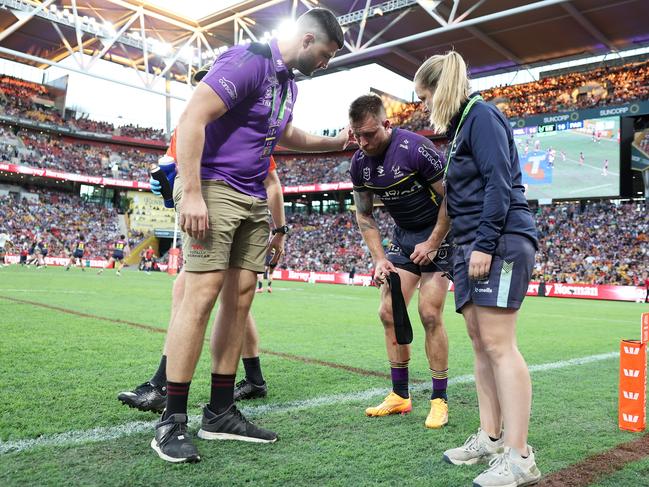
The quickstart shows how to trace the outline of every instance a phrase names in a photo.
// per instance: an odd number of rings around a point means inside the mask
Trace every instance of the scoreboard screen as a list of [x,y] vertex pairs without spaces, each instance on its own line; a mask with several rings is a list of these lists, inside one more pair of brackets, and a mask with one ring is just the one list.
[[554,123],[513,129],[519,156],[522,174],[528,199],[554,199],[620,196],[620,126],[619,117],[602,118]]

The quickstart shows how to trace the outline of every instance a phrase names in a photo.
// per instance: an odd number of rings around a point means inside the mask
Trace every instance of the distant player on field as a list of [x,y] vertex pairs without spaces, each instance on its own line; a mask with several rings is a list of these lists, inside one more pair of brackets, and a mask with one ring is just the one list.
[[608,159],[605,159],[604,161],[601,175],[603,176],[607,176],[608,174],[608,169],[609,163]]
[[[429,140],[412,132],[391,127],[381,100],[377,95],[364,95],[352,102],[349,111],[351,128],[360,148],[352,158],[350,171],[356,208],[356,217],[362,236],[372,255],[375,282],[381,284],[381,300],[379,315],[384,327],[386,347],[391,369],[392,391],[380,405],[365,409],[366,416],[377,417],[410,412],[412,408],[408,385],[408,369],[410,358],[410,345],[398,344],[395,329],[395,311],[403,300],[406,307],[419,286],[419,314],[425,330],[425,348],[432,375],[431,409],[425,422],[427,428],[441,428],[448,423],[447,387],[448,369],[448,340],[442,320],[442,311],[449,284],[445,272],[450,270],[450,256],[447,252],[430,262],[435,253],[441,248],[448,229],[445,207],[441,204],[444,192],[442,181],[445,165],[444,158]],[[378,225],[373,215],[375,194],[381,200],[394,221],[394,237],[386,255],[383,249]],[[402,293],[398,303],[393,302],[392,287],[397,286],[396,275],[399,279]]]
[[580,151],[579,156],[579,165],[582,166],[584,165],[585,159],[583,152]]
[[97,275],[101,275],[105,269],[110,267],[111,265],[115,266],[117,276],[121,276],[121,271],[124,265],[125,252],[127,251],[128,247],[128,243],[126,239],[125,235],[120,235],[119,239],[114,242],[113,247],[113,251],[112,255],[107,262],[104,268],[98,271]]
[[85,252],[85,237],[82,235],[80,235],[76,243],[73,254],[68,263],[66,267],[67,272],[73,264],[77,267],[81,267],[81,271],[85,271],[82,260],[84,256]]

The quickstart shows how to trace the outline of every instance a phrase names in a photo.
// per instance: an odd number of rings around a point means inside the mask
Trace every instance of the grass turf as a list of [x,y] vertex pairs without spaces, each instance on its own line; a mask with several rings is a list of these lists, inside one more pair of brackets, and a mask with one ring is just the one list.
[[[423,428],[428,405],[428,389],[413,394],[414,409],[411,415],[376,419],[364,418],[364,408],[381,400],[381,392],[370,399],[295,409],[294,402],[389,387],[387,379],[262,354],[262,366],[271,391],[266,399],[246,404],[258,423],[279,432],[281,440],[272,446],[196,440],[204,459],[199,465],[167,466],[148,447],[152,432],[147,429],[114,439],[78,444],[65,443],[0,455],[0,482],[4,485],[230,485],[234,484],[421,485],[468,485],[481,467],[454,468],[439,462],[443,449],[460,444],[478,425],[476,398],[472,383],[450,387],[451,424],[439,432]],[[157,366],[164,335],[109,321],[123,319],[165,329],[172,281],[167,275],[127,272],[121,277],[51,268],[40,271],[12,267],[0,270],[0,296],[28,300],[104,317],[99,319],[78,316],[0,298],[0,379],[0,395],[4,403],[0,413],[0,441],[7,443],[99,427],[110,428],[139,421],[154,421],[156,416],[126,408],[115,401],[116,393],[146,380]],[[253,305],[263,348],[380,372],[388,372],[381,327],[377,320],[378,293],[375,289],[276,282],[273,295],[258,295]],[[534,398],[530,443],[537,449],[539,466],[545,474],[636,437],[617,430],[617,359],[610,360],[533,374]],[[637,337],[639,313],[648,309],[645,304],[528,298],[520,316],[519,345],[529,364],[548,363],[618,350],[620,338]],[[461,318],[454,313],[450,294],[445,315],[450,343],[450,377],[472,372],[472,355]],[[208,401],[209,353],[203,352],[190,395],[190,414],[199,414],[199,404]],[[422,334],[416,318],[411,377],[427,381],[430,375],[423,351]],[[632,478],[648,464],[639,461],[610,478]],[[263,415],[258,406],[267,404],[269,411]],[[411,317],[416,316],[416,303],[411,304]]]

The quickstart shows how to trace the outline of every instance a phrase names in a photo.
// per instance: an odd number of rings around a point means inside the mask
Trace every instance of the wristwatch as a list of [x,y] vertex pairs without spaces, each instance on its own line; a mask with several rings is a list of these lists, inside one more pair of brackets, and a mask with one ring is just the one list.
[[286,235],[289,231],[289,229],[288,225],[285,225],[272,229],[272,234],[274,235],[278,233]]

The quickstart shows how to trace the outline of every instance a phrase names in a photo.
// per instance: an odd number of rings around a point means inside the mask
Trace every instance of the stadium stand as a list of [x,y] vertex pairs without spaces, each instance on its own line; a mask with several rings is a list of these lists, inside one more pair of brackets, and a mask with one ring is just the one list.
[[[568,283],[638,285],[642,277],[640,272],[649,257],[649,215],[645,204],[635,203],[616,204],[609,202],[561,203],[538,207],[535,211],[540,244],[533,280]],[[31,188],[25,190],[31,197],[18,199],[11,195],[0,196],[0,230],[7,232],[12,242],[19,248],[39,237],[47,236],[50,243],[50,256],[65,256],[64,248],[82,234],[88,239],[87,255],[100,258],[108,254],[112,242],[119,234],[116,211],[90,203],[68,193]],[[279,265],[281,269],[324,272],[345,272],[353,263],[359,273],[368,273],[371,267],[370,256],[360,237],[352,211],[337,214],[297,213],[288,215],[287,221],[291,228],[285,255]],[[173,226],[173,217],[164,209],[159,197],[146,193],[139,193],[132,206],[130,240],[133,245],[156,227]],[[375,213],[386,246],[391,236],[391,218],[380,207]]]
[[149,140],[165,140],[166,138],[163,130],[136,126],[129,124],[117,127],[110,123],[82,118],[66,120],[63,119],[54,106],[53,96],[47,86],[40,84],[23,80],[2,74],[0,78],[0,113],[27,118],[41,122],[48,122],[62,126],[66,126],[93,133],[114,135]]
[[38,168],[56,169],[81,174],[138,180],[148,180],[147,167],[157,161],[162,152],[149,149],[93,142],[65,137],[52,133],[41,132],[25,129],[21,129],[15,133],[0,126],[0,160]]
[[646,263],[649,259],[649,217],[646,204],[628,203],[617,205],[610,202],[593,202],[581,206],[577,203],[566,203],[540,207],[535,215],[540,244],[533,280],[540,280],[569,283],[639,285],[642,270],[646,268]]
[[66,193],[34,188],[30,188],[21,193],[23,197],[16,198],[13,194],[0,195],[0,229],[9,234],[11,241],[17,249],[30,244],[36,239],[43,238],[49,242],[49,256],[65,257],[65,250],[74,244],[80,234],[86,238],[86,256],[102,258],[109,253],[113,242],[119,234],[118,224],[116,211],[102,207],[96,204],[84,202],[80,197]]
[[[649,99],[649,61],[638,63],[631,63],[614,67],[602,67],[588,71],[571,73],[563,75],[546,77],[538,81],[492,88],[481,92],[484,99],[497,105],[507,117],[524,117],[529,115],[597,107]],[[392,101],[388,101],[393,123],[409,130],[420,131],[429,127],[428,116],[424,113],[420,103],[396,104]],[[383,97],[385,103],[388,97]]]

